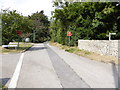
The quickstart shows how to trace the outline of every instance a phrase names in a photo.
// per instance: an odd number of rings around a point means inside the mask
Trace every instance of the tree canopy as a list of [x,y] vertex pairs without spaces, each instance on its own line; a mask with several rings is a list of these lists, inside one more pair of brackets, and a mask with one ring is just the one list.
[[68,38],[67,33],[68,31],[72,32],[71,41],[71,45],[77,45],[77,43],[78,39],[93,40],[108,40],[108,37],[105,35],[108,35],[108,33],[116,33],[116,35],[112,36],[112,39],[120,39],[120,5],[115,5],[118,3],[116,2],[74,2],[77,0],[54,0],[54,2],[53,6],[57,8],[53,11],[51,20],[49,21],[47,16],[44,15],[44,11],[36,12],[29,16],[24,16],[21,14],[20,14],[15,10],[9,11],[11,10],[2,10],[2,44],[8,44],[10,41],[17,40],[19,36],[16,33],[17,30],[21,31],[23,34],[21,35],[21,39],[25,38],[30,37],[32,42],[43,42],[51,39],[53,41],[58,42],[62,44],[67,45],[68,43]]
[[3,10],[2,13],[2,44],[8,44],[10,41],[17,40],[19,36],[16,34],[16,30],[17,32],[18,30],[22,32],[23,33],[31,32],[29,33],[31,33],[32,28],[31,30],[32,25],[31,27],[31,22],[28,18],[21,15],[15,10],[12,11],[8,10]]
[[33,13],[30,17],[29,15],[29,19],[33,21],[32,26],[33,24],[33,31],[34,35],[33,36],[34,40],[32,41],[37,42],[43,42],[47,40],[49,40],[50,37],[49,32],[49,25],[50,21],[49,23],[47,16],[44,15],[44,11],[40,11],[40,12]]
[[71,41],[71,45],[76,45],[78,40],[78,39],[97,40],[108,40],[108,37],[106,36],[109,32],[113,32],[117,34],[114,36],[112,36],[112,39],[120,39],[120,6],[116,6],[117,2],[67,2],[61,3],[57,1],[55,3],[54,1],[54,6],[57,7],[53,13],[53,15],[51,19],[51,40],[54,41],[58,42],[62,44],[66,44],[67,46],[68,42],[67,31],[71,31],[72,32]]
[[[18,41],[18,38],[21,38],[21,40],[29,37],[33,41],[34,34],[36,35],[35,38],[35,42],[41,42],[45,41],[49,39],[49,29],[48,31],[49,23],[48,18],[44,15],[44,11],[37,12],[33,14],[30,16],[24,16],[21,14],[20,14],[15,10],[2,10],[2,44],[7,44],[12,41],[15,40],[13,41]],[[16,31],[18,31],[22,32],[22,35],[18,36],[20,35],[17,35]],[[34,32],[35,30],[35,34]]]

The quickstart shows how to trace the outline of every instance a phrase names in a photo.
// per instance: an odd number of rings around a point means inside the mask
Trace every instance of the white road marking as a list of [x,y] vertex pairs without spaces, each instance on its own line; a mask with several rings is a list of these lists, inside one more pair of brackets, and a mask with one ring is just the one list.
[[24,55],[24,53],[22,53],[19,59],[19,61],[17,65],[14,73],[9,85],[8,88],[16,88],[18,79],[19,77],[20,72],[21,68]]

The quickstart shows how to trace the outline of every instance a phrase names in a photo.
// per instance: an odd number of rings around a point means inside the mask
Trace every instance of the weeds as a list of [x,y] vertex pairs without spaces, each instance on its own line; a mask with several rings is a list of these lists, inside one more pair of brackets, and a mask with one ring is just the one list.
[[20,48],[15,49],[14,47],[9,47],[8,49],[6,48],[2,48],[0,45],[0,53],[15,53],[22,52],[26,50],[31,47],[32,47],[33,44],[31,43],[21,43],[19,47]]
[[118,59],[117,58],[113,56],[101,55],[97,53],[86,51],[88,50],[82,50],[77,47],[71,47],[64,45],[60,45],[62,44],[50,42],[50,46],[51,45],[55,46],[61,49],[63,49],[68,52],[76,54],[80,56],[82,56],[90,59],[93,60],[99,61],[107,63],[113,63],[118,64]]

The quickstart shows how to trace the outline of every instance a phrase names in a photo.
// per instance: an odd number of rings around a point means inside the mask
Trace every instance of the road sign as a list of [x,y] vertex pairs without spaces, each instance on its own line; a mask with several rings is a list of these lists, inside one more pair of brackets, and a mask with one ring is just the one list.
[[71,32],[67,32],[67,36],[72,36],[72,33]]
[[72,35],[72,34],[69,30],[67,33],[68,39],[68,43],[70,47],[70,38]]
[[22,31],[17,30],[16,32],[18,35],[22,35]]
[[19,43],[20,37],[19,37],[20,36],[22,35],[22,31],[18,30],[16,32],[18,35],[18,46],[19,49]]

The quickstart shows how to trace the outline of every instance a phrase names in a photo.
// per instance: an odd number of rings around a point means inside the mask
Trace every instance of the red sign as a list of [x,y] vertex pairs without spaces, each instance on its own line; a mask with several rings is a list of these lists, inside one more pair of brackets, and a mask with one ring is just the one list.
[[67,36],[72,36],[72,33],[71,32],[67,32]]
[[18,30],[15,32],[19,35],[22,35],[22,32]]

